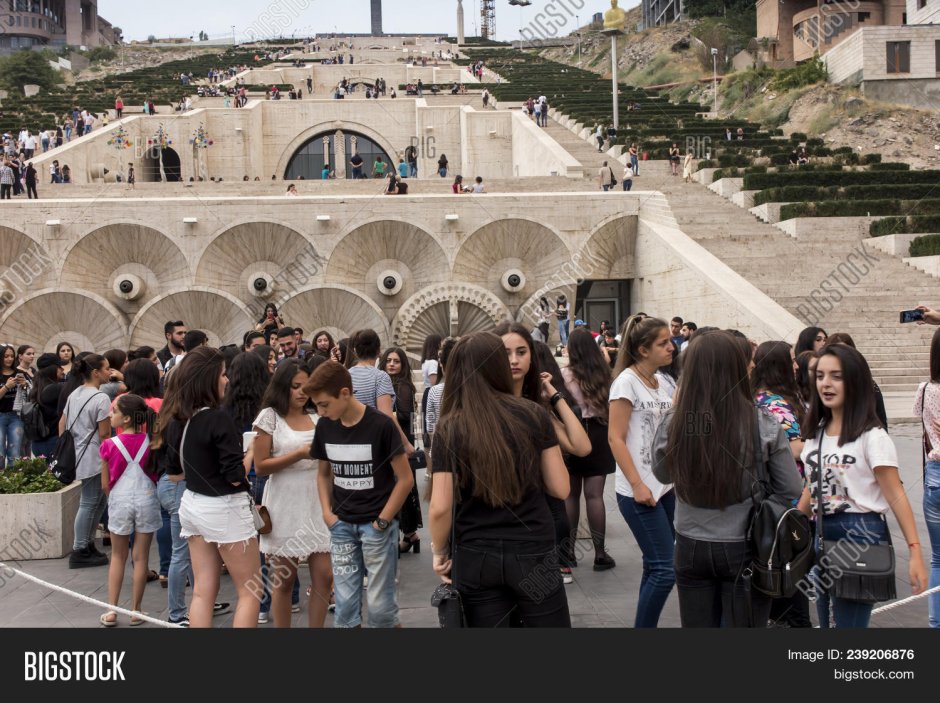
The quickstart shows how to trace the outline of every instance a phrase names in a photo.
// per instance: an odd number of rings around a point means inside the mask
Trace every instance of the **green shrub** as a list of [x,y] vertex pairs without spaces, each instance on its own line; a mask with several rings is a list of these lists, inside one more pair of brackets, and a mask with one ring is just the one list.
[[820,147],[824,146],[824,141],[820,138],[811,138],[806,140],[806,147],[810,148],[811,147]]
[[793,132],[790,136],[790,142],[802,142],[807,140],[807,136],[805,133],[797,132]]
[[871,154],[867,154],[862,157],[861,162],[864,165],[870,165],[880,163],[882,159],[882,155],[873,153]]
[[869,234],[874,237],[892,234],[919,233],[940,233],[940,216],[909,216],[907,217],[891,217],[875,221],[869,226]]
[[718,160],[719,164],[722,168],[727,167],[742,167],[750,165],[751,161],[748,157],[742,154],[726,154],[728,153],[718,155]]
[[911,257],[940,255],[940,234],[932,234],[922,237],[918,237],[911,242],[909,251]]
[[64,486],[49,472],[45,459],[35,458],[16,459],[13,464],[0,473],[0,494],[22,494],[55,492],[61,490]]
[[798,217],[847,217],[916,214],[940,214],[940,199],[931,199],[916,201],[888,200],[837,200],[817,202],[791,203],[781,207],[781,221]]
[[905,163],[887,162],[875,162],[870,165],[870,171],[910,171],[910,164]]
[[781,187],[763,190],[756,194],[754,200],[755,205],[771,202],[785,202],[818,201],[842,199],[851,200],[867,200],[897,198],[925,198],[936,194],[936,186],[929,184],[910,184],[906,185],[865,185],[841,187],[837,186],[823,187],[804,185]]
[[788,91],[826,81],[829,76],[825,65],[819,57],[815,56],[814,58],[792,68],[778,71],[771,84],[772,89],[780,91]]
[[750,174],[745,177],[745,190],[763,190],[768,188],[801,185],[830,186],[873,185],[935,184],[940,182],[940,170],[908,171],[848,171],[795,169],[771,174]]
[[833,155],[841,155],[845,154],[845,155],[854,153],[853,147],[849,146],[844,146],[831,149]]

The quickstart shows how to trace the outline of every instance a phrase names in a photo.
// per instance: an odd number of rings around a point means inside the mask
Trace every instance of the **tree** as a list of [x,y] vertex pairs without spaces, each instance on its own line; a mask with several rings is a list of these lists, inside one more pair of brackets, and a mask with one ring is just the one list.
[[23,86],[30,84],[37,85],[44,91],[48,91],[61,83],[61,75],[50,66],[49,56],[42,52],[22,50],[0,60],[0,84],[4,89],[22,94]]

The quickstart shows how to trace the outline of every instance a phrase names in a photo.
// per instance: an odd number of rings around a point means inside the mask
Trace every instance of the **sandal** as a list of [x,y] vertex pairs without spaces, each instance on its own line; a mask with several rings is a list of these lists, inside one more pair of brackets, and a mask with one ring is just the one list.
[[118,614],[113,611],[109,611],[100,615],[99,621],[102,626],[110,628],[118,626]]
[[167,589],[168,587],[168,577],[160,574],[159,578],[160,584],[162,588]]
[[[129,624],[133,627],[141,625],[145,623],[145,620],[137,616],[131,616]],[[141,611],[140,615],[148,615],[148,613]]]
[[160,577],[158,573],[154,570],[149,570],[147,577],[147,583],[152,582],[158,580]]

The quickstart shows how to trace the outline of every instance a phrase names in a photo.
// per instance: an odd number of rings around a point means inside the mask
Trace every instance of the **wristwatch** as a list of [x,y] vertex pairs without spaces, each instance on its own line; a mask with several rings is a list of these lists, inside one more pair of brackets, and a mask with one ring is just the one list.
[[387,530],[390,525],[390,522],[379,517],[375,521],[376,525],[378,526],[379,530],[383,531]]

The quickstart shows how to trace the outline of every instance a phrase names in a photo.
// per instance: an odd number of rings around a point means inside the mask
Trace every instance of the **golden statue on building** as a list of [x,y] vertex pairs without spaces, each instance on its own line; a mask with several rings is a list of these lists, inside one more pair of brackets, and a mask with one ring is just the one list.
[[604,16],[604,30],[616,30],[623,31],[626,21],[626,12],[622,9],[618,7],[618,0],[611,0],[611,9],[606,12]]

